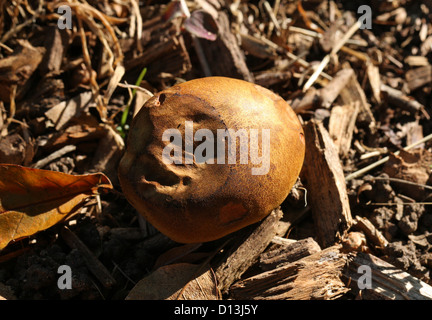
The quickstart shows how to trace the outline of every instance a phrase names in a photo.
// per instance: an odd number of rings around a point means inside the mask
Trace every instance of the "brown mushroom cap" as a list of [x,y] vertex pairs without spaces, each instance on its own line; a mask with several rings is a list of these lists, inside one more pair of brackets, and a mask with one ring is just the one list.
[[[214,240],[261,220],[282,203],[289,193],[298,176],[304,160],[305,147],[302,127],[293,110],[281,97],[262,87],[242,80],[221,77],[207,77],[186,82],[160,92],[146,102],[132,122],[127,143],[127,149],[119,165],[119,179],[125,195],[129,202],[153,225],[160,231],[177,242],[186,243],[202,242]],[[236,139],[236,163],[228,163],[228,147],[225,148],[225,163],[218,163],[216,146],[218,129],[232,129],[234,133],[239,133],[242,128],[251,139],[253,129],[258,130],[258,156],[264,156],[263,141],[264,129],[270,129],[269,165],[267,174],[252,174],[252,168],[262,167],[265,161],[252,163],[253,144],[249,140],[248,159],[247,163],[240,163],[241,139]],[[214,163],[197,163],[195,157],[192,164],[186,164],[185,156],[191,156],[185,149],[185,133],[186,121],[193,121],[193,133],[200,129],[208,129],[214,134]],[[162,137],[166,129],[178,129],[182,137],[182,164],[166,164],[163,160],[163,150],[171,141],[163,141]],[[193,141],[193,151],[203,142]]]

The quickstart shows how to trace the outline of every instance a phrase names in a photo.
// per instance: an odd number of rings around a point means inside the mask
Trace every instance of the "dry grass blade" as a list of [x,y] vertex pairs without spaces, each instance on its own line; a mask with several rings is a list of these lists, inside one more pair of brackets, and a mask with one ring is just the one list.
[[347,32],[335,45],[330,53],[324,57],[324,58],[321,62],[317,67],[312,75],[309,79],[305,84],[303,88],[303,92],[305,92],[311,87],[318,77],[319,75],[324,69],[330,61],[331,56],[337,53],[351,36],[359,29],[361,25],[359,21],[356,21],[350,28]]

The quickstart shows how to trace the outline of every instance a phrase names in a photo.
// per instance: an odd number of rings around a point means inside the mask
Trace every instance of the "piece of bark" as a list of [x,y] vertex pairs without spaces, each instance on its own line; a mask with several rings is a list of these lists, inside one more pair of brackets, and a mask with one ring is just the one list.
[[[417,120],[412,122],[406,123],[403,127],[407,128],[406,145],[410,145],[416,143],[424,138],[423,131],[423,126],[419,123],[418,118]],[[422,149],[426,146],[424,145],[426,144],[422,143],[413,148],[414,149]]]
[[388,86],[383,84],[381,87],[381,91],[383,96],[386,100],[388,104],[392,105],[412,113],[415,114],[421,112],[429,121],[430,117],[426,111],[423,105],[413,98],[406,95],[401,91]]
[[146,79],[157,76],[161,73],[168,73],[174,76],[178,76],[182,75],[191,69],[191,64],[189,56],[184,43],[183,37],[171,37],[166,41],[157,42],[144,50],[138,57],[125,61],[125,67],[126,71],[137,70],[140,72],[142,68],[151,66],[146,75]]
[[83,257],[87,267],[92,274],[99,280],[104,287],[109,288],[116,284],[116,281],[105,267],[95,256],[91,251],[72,231],[65,227],[61,232],[62,239],[67,243],[67,245],[73,249],[77,249],[81,253]]
[[350,104],[343,106],[335,106],[332,108],[329,123],[329,133],[332,138],[340,156],[344,157],[348,156],[348,152],[350,151],[353,133],[355,128],[355,124],[359,110],[359,102],[357,101]]
[[321,91],[313,87],[312,87],[303,95],[305,96],[297,97],[293,98],[293,99],[288,101],[288,102],[296,113],[300,113],[307,110],[312,109],[316,109],[322,106],[322,98]]
[[362,217],[356,216],[355,220],[355,228],[359,230],[363,231],[366,236],[373,244],[379,248],[383,249],[388,246],[388,242],[387,240],[382,234],[366,217]]
[[335,77],[327,84],[324,88],[320,89],[320,94],[322,98],[322,107],[329,108],[339,95],[345,86],[349,83],[349,79],[354,75],[354,71],[350,68],[345,68],[347,69],[342,69],[336,73]]
[[411,92],[431,82],[432,82],[432,68],[431,64],[426,66],[421,67],[413,69],[412,69],[406,72],[406,79],[408,87]]
[[315,109],[323,107],[328,109],[337,98],[343,89],[348,83],[350,78],[354,75],[354,71],[350,68],[346,68],[339,71],[332,80],[330,80],[326,86],[318,90],[313,87],[309,88],[305,94],[301,99],[294,99],[291,103],[293,109],[298,113],[305,110],[311,109]]
[[40,65],[41,74],[48,76],[56,75],[61,69],[62,62],[65,50],[67,49],[67,44],[69,35],[66,31],[62,31],[56,26],[49,26],[45,31],[45,35],[44,47],[46,48],[46,52]]
[[293,300],[336,299],[345,293],[349,290],[341,279],[342,273],[348,259],[347,254],[340,252],[340,245],[336,245],[328,248],[276,269],[270,270],[249,278],[240,281],[234,284],[230,289],[231,296],[235,299],[270,300]]
[[381,88],[381,82],[379,70],[379,67],[373,64],[374,63],[369,63],[366,69],[367,74],[370,85],[372,90],[373,96],[375,99],[377,103],[381,103],[381,94],[380,96],[381,91],[380,86]]
[[[348,280],[349,285],[353,292],[359,292],[361,289],[361,298],[367,300],[432,300],[432,287],[420,280],[401,270],[377,257],[370,254],[359,252],[348,265],[344,275]],[[368,284],[367,277],[370,277],[370,288]]]
[[334,245],[337,240],[346,233],[352,223],[351,211],[348,199],[344,174],[340,161],[337,150],[330,136],[322,123],[318,123],[311,121],[305,126],[306,148],[305,162],[304,166],[306,178],[306,186],[308,190],[309,200],[316,230],[318,242],[322,248]]
[[287,245],[281,246],[276,249],[262,253],[260,257],[260,268],[265,271],[277,268],[315,253],[320,251],[321,249],[317,242],[310,237],[308,238],[299,240]]
[[225,76],[242,79],[253,83],[253,77],[246,64],[244,55],[237,42],[236,38],[232,33],[227,15],[223,12],[219,12],[217,22],[219,30],[217,38],[215,41],[211,41],[203,39],[199,39],[205,56],[209,64],[210,71],[213,76]]
[[223,293],[227,292],[231,284],[242,276],[244,272],[258,260],[259,256],[269,244],[276,233],[278,221],[282,218],[283,213],[279,208],[272,211],[273,212],[257,225],[254,225],[239,231],[236,235],[235,242],[230,249],[226,250],[226,253],[221,257],[213,268],[217,277],[219,290]]
[[277,56],[276,48],[268,43],[268,42],[254,36],[242,33],[240,34],[241,44],[241,48],[249,54],[262,59],[275,59]]

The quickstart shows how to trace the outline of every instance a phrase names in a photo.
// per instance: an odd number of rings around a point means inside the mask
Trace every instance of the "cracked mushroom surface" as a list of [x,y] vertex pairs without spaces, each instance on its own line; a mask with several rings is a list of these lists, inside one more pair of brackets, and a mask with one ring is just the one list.
[[208,77],[188,81],[159,92],[147,101],[132,121],[127,143],[127,149],[119,164],[119,178],[124,194],[130,203],[155,227],[173,240],[182,243],[206,242],[217,239],[263,219],[287,197],[299,174],[304,160],[305,144],[302,127],[295,113],[283,99],[269,90],[255,84],[240,80],[222,77]]

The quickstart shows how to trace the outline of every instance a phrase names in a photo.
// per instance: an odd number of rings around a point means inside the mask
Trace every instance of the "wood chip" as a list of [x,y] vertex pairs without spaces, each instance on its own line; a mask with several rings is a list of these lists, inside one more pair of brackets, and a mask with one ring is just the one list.
[[305,126],[306,148],[306,154],[304,167],[307,181],[306,186],[308,190],[309,200],[317,233],[318,242],[322,247],[326,247],[334,245],[338,238],[343,235],[352,224],[352,220],[350,207],[348,199],[344,175],[338,154],[338,151],[323,124],[311,121]]
[[412,69],[406,72],[406,79],[408,87],[411,92],[423,86],[432,82],[432,68],[431,64],[426,66],[421,67],[414,69]]
[[291,300],[336,299],[348,291],[345,285],[341,279],[341,275],[344,267],[348,260],[346,255],[340,252],[340,246],[333,246],[296,261],[283,266],[240,281],[234,284],[231,288],[230,293],[234,299],[271,300]]
[[238,44],[236,37],[232,34],[227,15],[221,11],[217,20],[219,30],[217,39],[215,41],[211,41],[203,39],[200,39],[206,59],[209,63],[210,72],[214,76],[224,76],[242,79],[248,81],[253,82],[253,76],[246,64],[245,57]]
[[281,218],[283,214],[280,209],[275,209],[270,215],[261,222],[258,226],[254,225],[249,228],[244,229],[237,233],[234,245],[218,260],[220,261],[216,263],[215,272],[218,282],[218,288],[223,293],[227,291],[232,283],[240,278],[243,273],[258,260],[259,256],[269,244],[276,233],[277,229],[277,223]]
[[388,242],[387,240],[378,229],[376,229],[374,225],[365,217],[362,217],[356,216],[355,221],[355,228],[360,230],[363,231],[369,241],[370,241],[377,247],[381,249],[383,249],[388,246]]
[[357,101],[348,105],[342,106],[334,106],[331,110],[330,118],[329,123],[329,133],[332,138],[340,156],[343,158],[348,156],[348,152],[350,151],[351,147],[352,138],[355,127],[355,125],[359,111],[359,102]]
[[344,275],[350,279],[350,288],[355,292],[359,292],[361,298],[367,300],[432,300],[432,287],[424,282],[418,279],[373,255],[364,253],[358,253],[354,258],[347,266],[347,270]]
[[289,263],[300,259],[304,257],[320,251],[321,249],[317,242],[310,237],[303,239],[299,240],[286,245],[280,246],[279,248],[264,252],[260,257],[260,268],[265,271],[280,267]]

